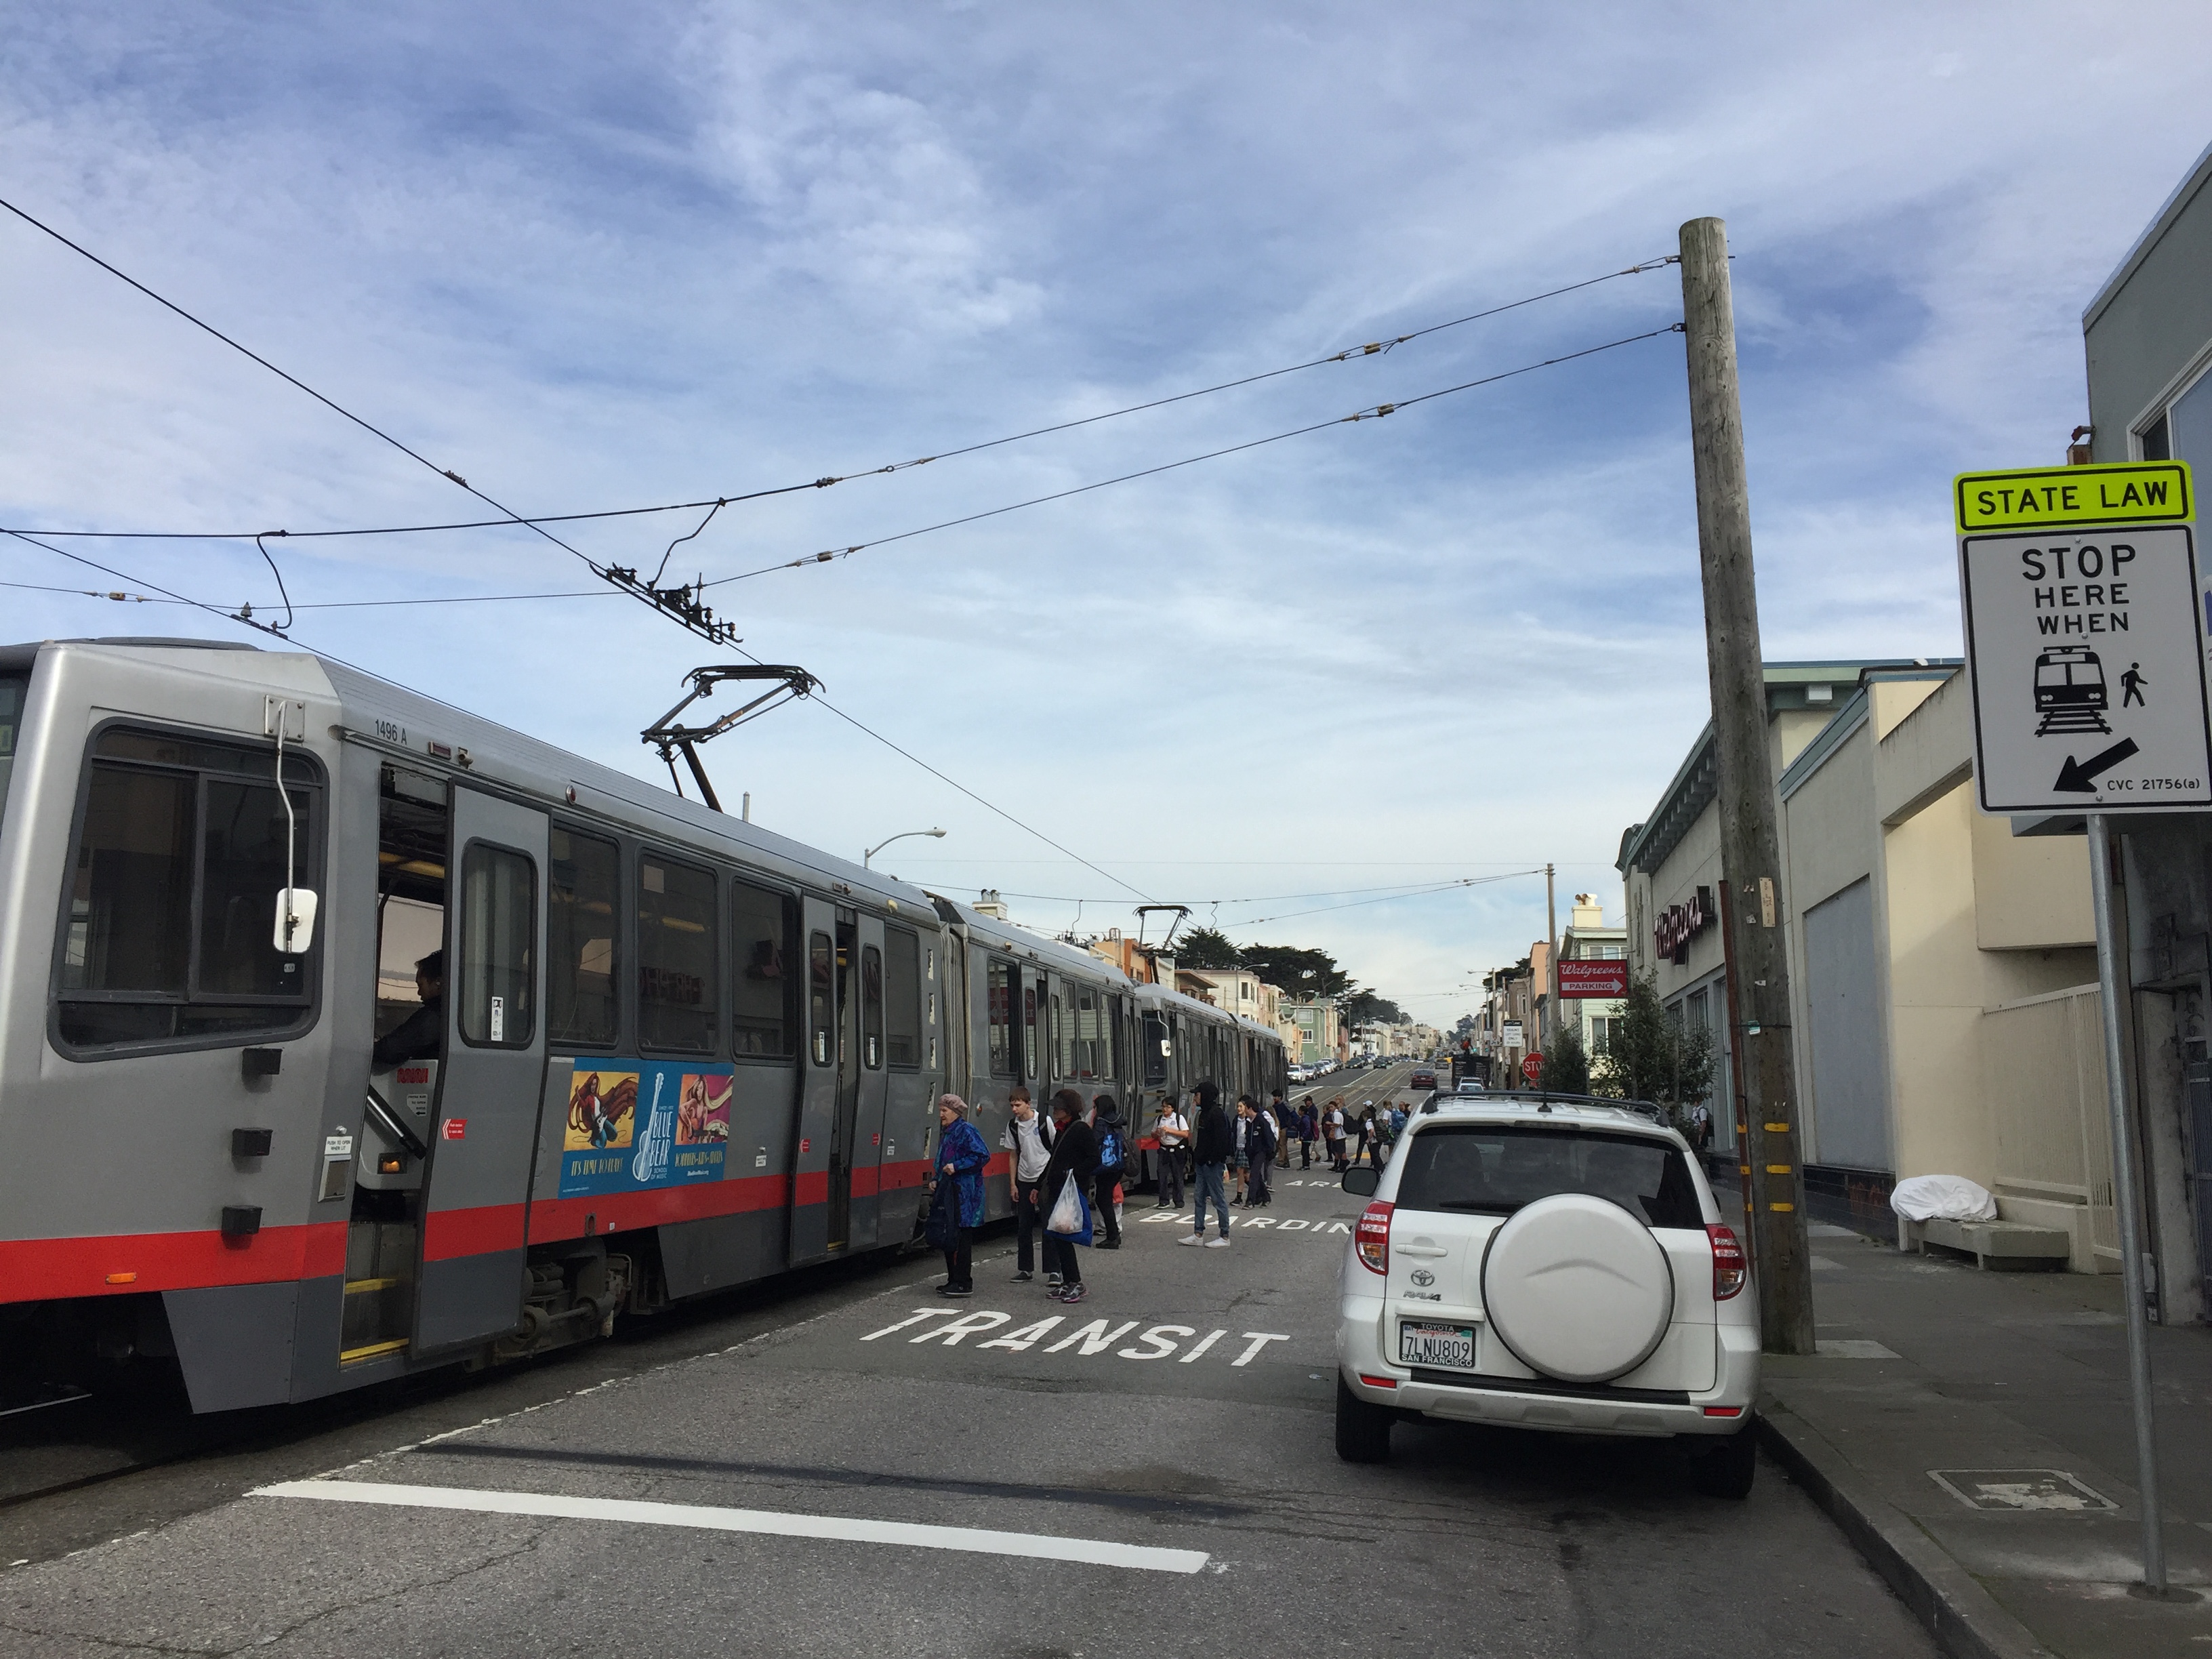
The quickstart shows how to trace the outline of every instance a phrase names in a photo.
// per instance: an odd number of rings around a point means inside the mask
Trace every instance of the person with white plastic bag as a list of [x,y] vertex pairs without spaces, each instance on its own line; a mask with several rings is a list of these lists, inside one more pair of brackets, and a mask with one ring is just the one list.
[[1048,1274],[1057,1273],[1061,1282],[1046,1291],[1052,1298],[1072,1304],[1086,1297],[1075,1245],[1091,1243],[1091,1212],[1087,1194],[1098,1165],[1097,1136],[1084,1119],[1084,1102],[1073,1090],[1061,1090],[1048,1103],[1055,1132],[1051,1157],[1032,1198],[1047,1210],[1042,1246]]

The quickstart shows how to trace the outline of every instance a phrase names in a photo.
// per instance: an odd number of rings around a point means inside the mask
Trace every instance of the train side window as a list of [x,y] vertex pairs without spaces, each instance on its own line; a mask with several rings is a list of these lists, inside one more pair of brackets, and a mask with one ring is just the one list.
[[669,861],[648,852],[640,856],[638,888],[639,1041],[646,1048],[708,1054],[717,1048],[717,880],[711,872]]
[[894,1069],[910,1069],[919,1066],[923,1019],[919,939],[916,934],[900,928],[886,928],[884,946],[885,1049],[887,1061]]
[[1101,1075],[1100,1065],[1101,1037],[1100,994],[1089,988],[1077,986],[1073,992],[1073,1051],[1075,1077],[1087,1081],[1097,1079]]
[[1024,984],[1023,991],[1023,1049],[1025,1058],[1027,1075],[1034,1082],[1042,1076],[1042,1053],[1038,1033],[1039,1014],[1039,991],[1033,978]]
[[809,947],[810,1021],[812,1061],[817,1067],[832,1065],[834,1030],[834,961],[830,935],[817,931],[811,935]]
[[471,843],[463,860],[459,936],[460,969],[458,983],[458,1026],[463,1040],[475,1046],[529,1047],[534,1035],[534,950],[536,927],[536,873],[533,861],[524,854],[482,843]]
[[27,676],[18,675],[0,675],[0,812],[3,814],[23,708],[27,695]]
[[883,957],[876,946],[865,946],[862,952],[862,1042],[863,1065],[868,1069],[880,1069],[884,1063],[884,1000]]
[[793,1055],[796,1012],[793,1006],[794,982],[786,966],[793,931],[791,901],[786,896],[739,880],[732,884],[731,921],[738,966],[734,994],[733,1044],[738,1056],[787,1059]]
[[1011,963],[994,957],[987,963],[987,1017],[989,1069],[994,1076],[1010,1077],[1017,1075],[1012,1034],[1012,1006],[1014,970]]
[[551,830],[548,915],[549,1040],[553,1043],[597,1051],[611,1049],[617,1042],[617,1011],[620,867],[619,851],[614,842],[556,827]]
[[286,836],[291,832],[299,885],[320,887],[320,773],[311,756],[287,754],[285,780],[298,827],[291,830],[275,784],[275,751],[113,728],[100,734],[88,766],[84,810],[63,910],[55,983],[57,1034],[65,1045],[89,1047],[287,1030],[308,1018],[319,955],[289,957],[274,949],[275,894],[285,884]]
[[1172,1050],[1172,1042],[1166,1021],[1158,1014],[1146,1012],[1141,1018],[1144,1083],[1148,1086],[1164,1086],[1169,1080],[1169,1062]]

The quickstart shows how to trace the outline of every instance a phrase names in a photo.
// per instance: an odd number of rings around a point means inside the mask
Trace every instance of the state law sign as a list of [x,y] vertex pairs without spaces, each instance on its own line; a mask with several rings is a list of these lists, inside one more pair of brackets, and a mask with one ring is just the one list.
[[2193,549],[2191,480],[2185,463],[2166,461],[1960,474],[1954,493],[1978,802],[1989,813],[2202,810],[2212,806],[2212,699],[2208,699],[2207,605]]

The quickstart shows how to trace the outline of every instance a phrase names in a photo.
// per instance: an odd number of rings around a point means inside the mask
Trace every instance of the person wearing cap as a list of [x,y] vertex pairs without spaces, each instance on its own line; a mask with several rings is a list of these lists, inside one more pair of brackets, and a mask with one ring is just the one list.
[[967,1105],[958,1095],[945,1093],[939,1100],[939,1135],[930,1185],[933,1208],[942,1209],[947,1279],[939,1293],[951,1297],[972,1296],[972,1245],[975,1229],[983,1223],[985,1209],[983,1171],[991,1156],[981,1133],[966,1118]]

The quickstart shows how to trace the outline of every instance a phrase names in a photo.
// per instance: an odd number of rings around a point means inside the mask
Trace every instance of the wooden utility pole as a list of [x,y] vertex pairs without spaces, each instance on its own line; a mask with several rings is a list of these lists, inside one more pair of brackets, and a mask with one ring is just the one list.
[[1745,1101],[1745,1189],[1765,1346],[1776,1353],[1811,1353],[1816,1346],[1802,1186],[1784,918],[1780,913],[1779,840],[1755,588],[1725,226],[1716,217],[1684,223],[1680,236],[1693,456],[1712,716],[1716,737],[1723,878],[1730,902],[1722,908],[1728,934],[1735,1063]]
[[1546,866],[1547,925],[1546,983],[1546,997],[1540,1031],[1540,1045],[1548,1058],[1559,1029],[1557,1013],[1559,978],[1556,969],[1558,939],[1554,887],[1554,866],[1547,862]]

